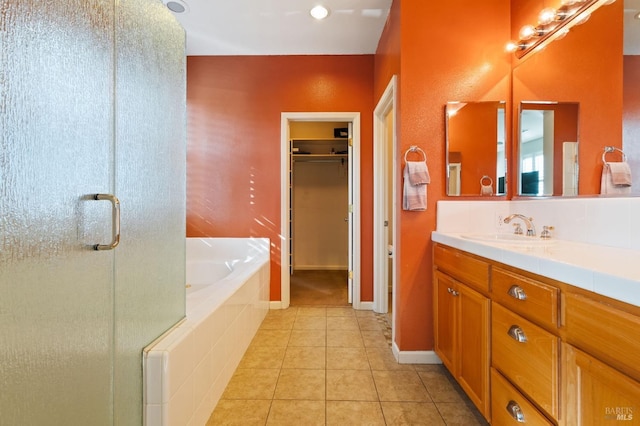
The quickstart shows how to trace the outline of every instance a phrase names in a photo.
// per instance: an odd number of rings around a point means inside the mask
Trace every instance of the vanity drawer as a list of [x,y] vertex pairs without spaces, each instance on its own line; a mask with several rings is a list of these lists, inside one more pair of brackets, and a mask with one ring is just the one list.
[[490,267],[488,263],[466,254],[458,250],[440,245],[436,244],[434,247],[434,262],[437,268],[442,271],[471,287],[486,293],[489,289],[489,269]]
[[515,274],[499,268],[494,267],[492,273],[492,299],[525,317],[548,329],[555,329],[558,325],[558,311],[559,289],[553,286]]
[[584,350],[607,364],[640,381],[640,317],[613,307],[589,297],[566,292],[564,296],[564,304],[563,321],[565,328],[567,342]]
[[492,307],[492,365],[504,375],[525,394],[529,396],[538,406],[552,416],[557,419],[559,402],[558,395],[559,338],[518,315],[493,302]]
[[491,371],[492,393],[491,404],[492,420],[492,424],[497,425],[515,425],[525,423],[528,425],[554,425],[543,415],[517,390],[498,372],[492,368]]

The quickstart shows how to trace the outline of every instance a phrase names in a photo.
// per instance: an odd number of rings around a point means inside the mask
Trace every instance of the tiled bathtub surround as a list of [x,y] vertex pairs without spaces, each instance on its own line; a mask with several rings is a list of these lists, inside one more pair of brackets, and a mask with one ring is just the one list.
[[[214,251],[228,255],[222,261],[235,261],[233,272],[211,286],[187,294],[186,319],[164,336],[145,349],[144,366],[144,384],[145,426],[170,425],[202,425],[206,422],[269,309],[269,239],[206,239]],[[187,246],[187,278],[189,274],[190,253],[203,250],[191,250],[189,240]]]
[[[432,239],[515,267],[562,281],[610,297],[640,306],[640,271],[637,267],[637,262],[640,257],[640,226],[635,220],[640,213],[640,198],[574,198],[484,202],[480,201],[438,201],[438,218],[437,231],[432,234]],[[463,238],[466,233],[512,233],[512,226],[498,226],[497,218],[511,213],[519,213],[532,217],[539,233],[544,225],[554,225],[553,244],[548,246],[526,247],[496,243],[481,243]]]

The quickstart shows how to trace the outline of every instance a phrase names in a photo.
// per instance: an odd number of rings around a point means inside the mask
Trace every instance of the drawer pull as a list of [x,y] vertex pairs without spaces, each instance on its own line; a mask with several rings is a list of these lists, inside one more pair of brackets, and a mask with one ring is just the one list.
[[517,285],[512,285],[508,291],[508,295],[518,300],[526,300],[527,296],[525,292],[521,287]]
[[447,289],[448,293],[452,294],[454,297],[459,295],[459,292],[452,289],[453,288],[449,288]]
[[518,342],[521,343],[525,343],[527,342],[527,338],[524,332],[520,327],[516,325],[512,325],[509,329],[507,334],[512,338]]
[[510,400],[506,408],[510,415],[519,423],[525,423],[525,417],[523,412],[518,403],[512,400]]

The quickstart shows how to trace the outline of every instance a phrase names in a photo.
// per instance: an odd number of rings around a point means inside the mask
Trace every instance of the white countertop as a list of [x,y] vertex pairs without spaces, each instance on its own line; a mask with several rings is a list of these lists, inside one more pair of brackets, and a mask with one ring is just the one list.
[[466,238],[462,234],[433,231],[432,236],[433,241],[543,276],[558,280],[589,291],[638,306],[640,306],[640,251],[634,250],[559,240],[553,240],[549,245],[539,246],[523,246],[501,242],[478,241]]

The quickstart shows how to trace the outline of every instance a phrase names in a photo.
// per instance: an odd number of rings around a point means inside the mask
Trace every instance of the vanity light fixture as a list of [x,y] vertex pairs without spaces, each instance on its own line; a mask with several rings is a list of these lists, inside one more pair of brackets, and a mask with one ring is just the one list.
[[310,15],[317,20],[321,20],[326,18],[329,14],[329,10],[325,7],[321,5],[317,5],[310,10]]
[[553,40],[563,38],[573,26],[582,24],[588,20],[591,13],[601,6],[611,4],[616,0],[562,0],[561,5],[557,10],[549,7],[542,9],[538,15],[538,19],[537,26],[531,25],[524,25],[520,30],[518,36],[520,40],[508,42],[505,50],[514,53],[519,60],[532,51],[541,49]]
[[640,20],[640,12],[639,12],[634,15],[634,19]]

